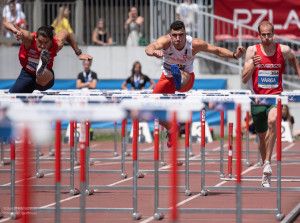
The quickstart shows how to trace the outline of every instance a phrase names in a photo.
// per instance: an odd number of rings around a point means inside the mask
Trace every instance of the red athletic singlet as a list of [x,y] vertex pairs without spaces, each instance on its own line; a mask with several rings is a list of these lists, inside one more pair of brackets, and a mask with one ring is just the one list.
[[257,44],[256,47],[257,50],[256,55],[260,55],[262,57],[261,64],[257,65],[252,75],[252,81],[249,82],[252,93],[259,94],[278,94],[283,91],[282,84],[282,76],[285,69],[285,65],[284,58],[282,54],[280,45],[276,43],[276,50],[273,56],[267,56],[262,52],[260,44]]
[[[33,36],[32,43],[29,49],[25,49],[23,43],[21,44],[19,52],[19,58],[21,66],[28,72],[32,74],[36,74],[36,68],[39,62],[40,54],[41,53],[37,50],[36,39],[36,34],[34,31]],[[49,49],[50,57],[50,61],[48,65],[47,66],[48,69],[52,69],[53,65],[54,58],[57,54],[57,46],[58,48],[56,36],[53,39],[53,44],[51,48]]]

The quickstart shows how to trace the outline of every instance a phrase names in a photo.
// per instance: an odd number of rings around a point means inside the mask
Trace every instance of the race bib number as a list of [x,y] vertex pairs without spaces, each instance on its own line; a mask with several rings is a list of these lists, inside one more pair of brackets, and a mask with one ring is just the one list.
[[268,89],[277,88],[279,85],[279,70],[259,70],[258,75],[258,87],[261,88]]
[[28,63],[26,67],[27,68],[32,71],[36,71],[36,68],[39,62],[39,59],[37,59],[29,57],[28,59]]

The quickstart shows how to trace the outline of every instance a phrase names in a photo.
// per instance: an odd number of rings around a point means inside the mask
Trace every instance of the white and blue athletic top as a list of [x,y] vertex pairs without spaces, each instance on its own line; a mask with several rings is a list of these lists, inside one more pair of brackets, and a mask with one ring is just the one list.
[[172,77],[171,70],[171,66],[172,64],[176,64],[179,68],[179,69],[184,70],[190,73],[194,72],[193,71],[193,67],[194,57],[192,54],[192,42],[193,38],[192,37],[187,35],[186,38],[186,42],[185,47],[181,50],[180,51],[175,48],[171,39],[170,47],[166,50],[162,50],[164,54],[163,61],[163,65],[161,68],[165,76],[170,77]]

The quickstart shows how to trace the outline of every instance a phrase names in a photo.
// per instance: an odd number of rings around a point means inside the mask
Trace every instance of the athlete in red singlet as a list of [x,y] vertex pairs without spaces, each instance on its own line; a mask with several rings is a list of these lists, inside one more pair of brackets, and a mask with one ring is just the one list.
[[256,66],[254,71],[250,80],[251,81],[250,86],[252,93],[259,94],[279,94],[283,91],[282,84],[282,76],[284,72],[285,68],[285,64],[283,55],[281,51],[281,45],[276,43],[275,46],[275,53],[270,56],[266,56],[262,50],[262,46],[259,44],[256,45],[256,55],[261,57],[260,63]]
[[[261,40],[261,44],[255,45],[248,47],[246,54],[242,77],[243,84],[248,82],[253,94],[280,94],[282,91],[282,77],[285,67],[284,61],[287,58],[300,78],[300,69],[299,64],[295,56],[292,52],[289,46],[275,43],[273,42],[274,30],[273,24],[267,21],[263,21],[258,27],[259,35]],[[276,130],[277,110],[275,105],[263,106],[265,105],[251,105],[251,111],[256,131],[259,137],[260,144],[259,147],[262,160],[264,164],[262,182],[262,187],[270,187],[272,171],[271,166],[271,157],[276,138]]]
[[27,31],[9,22],[4,22],[4,27],[14,34],[17,40],[22,40],[22,42],[19,53],[19,58],[22,68],[21,72],[15,83],[8,92],[13,93],[32,93],[36,89],[42,91],[46,90],[52,87],[54,83],[54,72],[52,69],[54,58],[63,47],[65,42],[68,42],[75,52],[79,60],[93,60],[92,56],[86,54],[82,54],[71,34],[65,30],[58,32],[54,38],[53,35],[53,28],[50,26],[43,26],[38,29],[36,33]]

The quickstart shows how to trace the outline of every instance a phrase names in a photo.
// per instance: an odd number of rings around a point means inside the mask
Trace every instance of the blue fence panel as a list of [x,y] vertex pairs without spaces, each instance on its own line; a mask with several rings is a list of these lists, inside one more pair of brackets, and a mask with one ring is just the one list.
[[[193,89],[201,89],[205,90],[220,89],[226,89],[227,87],[227,79],[223,78],[225,79],[195,79],[195,83],[194,84]],[[97,84],[97,89],[121,89],[121,86],[124,81],[123,79],[116,79],[112,80],[99,80]],[[52,88],[53,90],[66,89],[76,89],[76,80],[68,80],[59,79],[55,80],[55,83]],[[15,80],[1,80],[0,83],[0,89],[8,89],[14,84]],[[153,80],[157,83],[158,82],[158,78]],[[148,82],[146,86],[147,89],[150,85]],[[130,85],[128,85],[129,90],[130,89]]]

